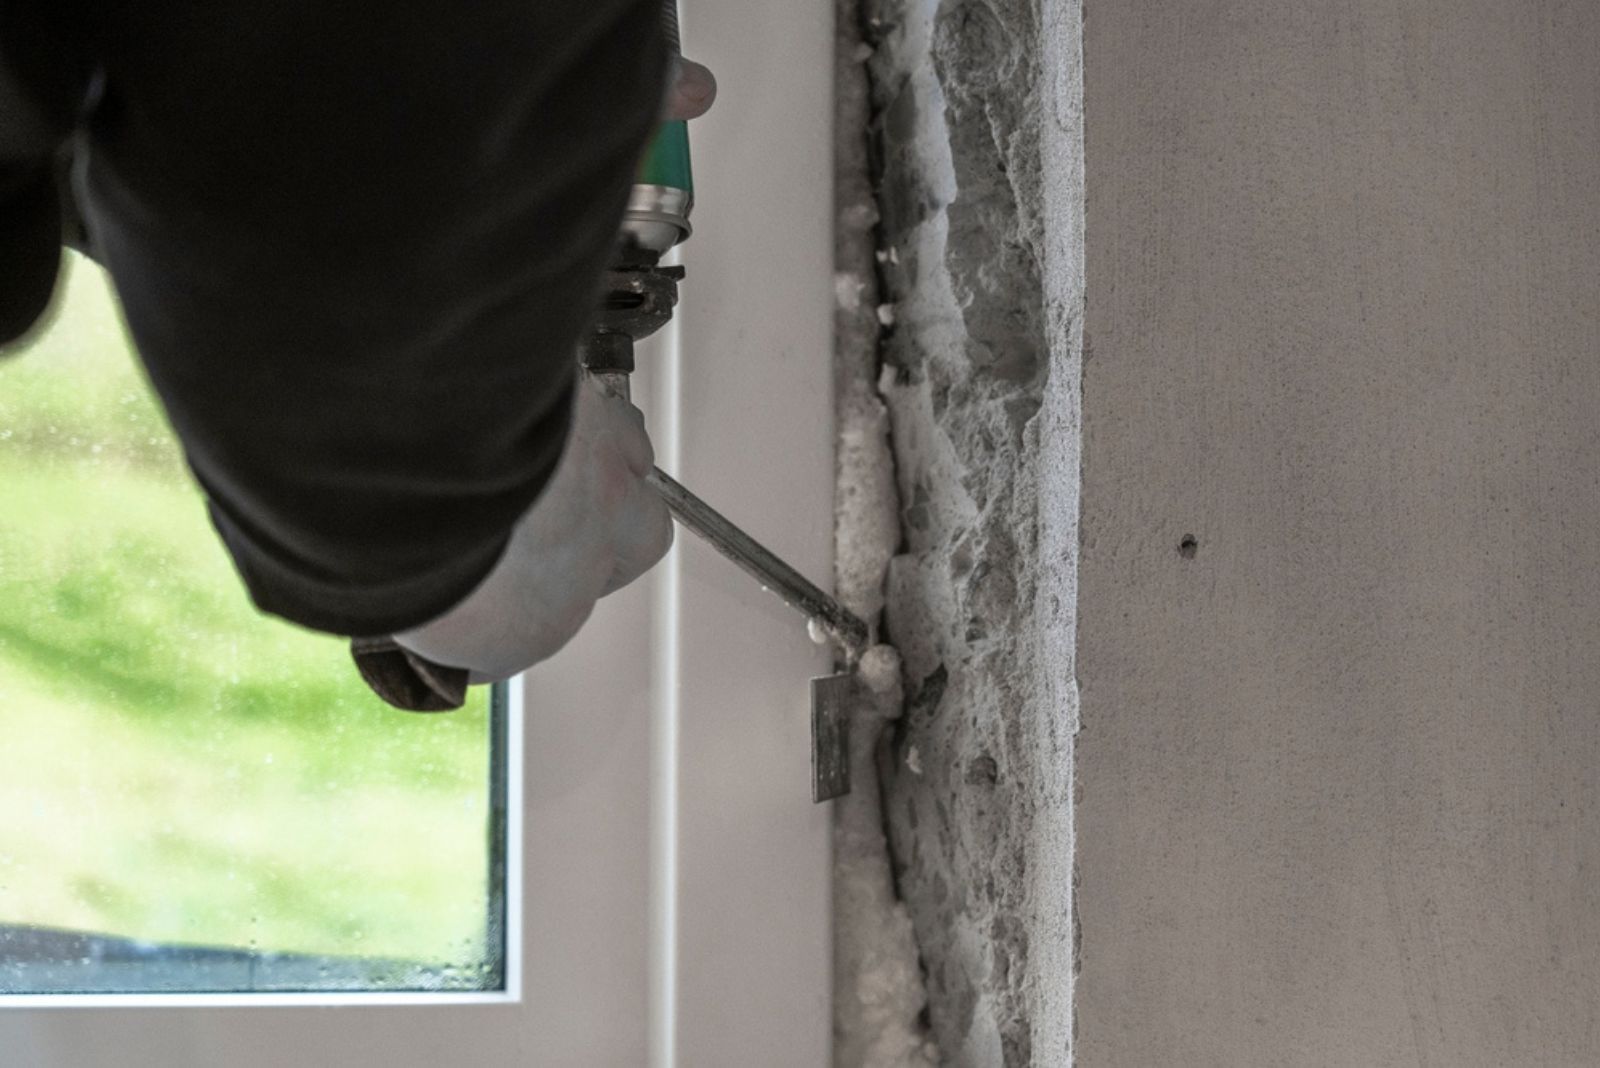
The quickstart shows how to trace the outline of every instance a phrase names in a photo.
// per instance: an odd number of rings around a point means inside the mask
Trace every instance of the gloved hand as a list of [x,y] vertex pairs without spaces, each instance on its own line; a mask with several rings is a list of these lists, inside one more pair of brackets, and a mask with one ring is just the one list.
[[553,655],[579,631],[598,599],[636,579],[665,555],[673,539],[673,526],[665,505],[643,479],[654,466],[654,453],[639,410],[580,376],[570,436],[554,475],[516,527],[503,557],[482,583],[457,606],[431,623],[393,636],[399,645],[438,664],[468,669],[473,683],[504,680]]

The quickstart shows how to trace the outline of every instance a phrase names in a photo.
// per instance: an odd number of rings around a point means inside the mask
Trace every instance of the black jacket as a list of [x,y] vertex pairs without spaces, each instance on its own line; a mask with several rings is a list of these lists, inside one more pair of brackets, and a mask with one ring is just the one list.
[[[348,635],[379,635],[421,624],[453,606],[481,580],[555,466],[569,419],[575,342],[586,324],[639,154],[655,120],[667,69],[656,0],[495,0],[353,4],[338,0],[25,0],[0,0],[0,98],[14,98],[0,118],[0,344],[24,334],[47,303],[58,265],[64,220],[81,210],[93,254],[112,274],[135,342],[209,501],[212,516],[259,608],[313,628]],[[64,213],[54,171],[69,154],[73,173]]]

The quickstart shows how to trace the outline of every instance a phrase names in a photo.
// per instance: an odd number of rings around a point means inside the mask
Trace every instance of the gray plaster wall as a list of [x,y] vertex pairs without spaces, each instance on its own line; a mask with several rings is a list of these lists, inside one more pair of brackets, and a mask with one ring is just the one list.
[[1347,3],[1123,0],[1090,6],[1085,27],[1088,258],[1077,763],[1081,941],[1077,1062],[1083,1066],[1595,1066],[1600,1052],[1600,4],[1549,0],[1351,0]]
[[884,634],[903,654],[908,702],[881,750],[884,809],[897,880],[923,953],[930,1027],[945,1065],[1066,1065],[1070,1057],[1072,960],[1071,887],[1071,744],[1076,712],[1073,678],[1079,369],[1082,320],[1081,16],[1077,3],[1058,0],[862,0],[859,9],[871,98],[870,130],[878,192],[881,394],[890,416],[904,542],[889,565]]

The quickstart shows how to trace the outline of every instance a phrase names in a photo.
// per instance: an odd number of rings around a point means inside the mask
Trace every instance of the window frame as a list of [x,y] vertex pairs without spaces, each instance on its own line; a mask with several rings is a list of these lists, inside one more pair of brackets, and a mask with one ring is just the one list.
[[[729,1064],[814,1068],[831,1062],[831,807],[810,804],[808,677],[828,671],[829,653],[808,642],[802,620],[708,548],[681,532],[669,559],[643,580],[607,599],[570,647],[523,679],[510,725],[523,761],[511,774],[510,851],[508,989],[500,995],[273,995],[271,1009],[220,999],[181,1008],[93,1002],[0,1009],[0,1051],[31,1068],[194,1065],[521,1063],[629,1068]],[[693,126],[698,204],[679,313],[657,342],[641,350],[636,392],[664,467],[811,577],[828,584],[833,526],[833,4],[828,0],[681,0],[687,51],[715,69],[723,91],[713,112]]]

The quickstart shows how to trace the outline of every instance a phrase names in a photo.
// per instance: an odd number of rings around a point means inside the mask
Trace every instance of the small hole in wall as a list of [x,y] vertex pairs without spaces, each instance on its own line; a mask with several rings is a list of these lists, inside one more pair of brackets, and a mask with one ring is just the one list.
[[1192,534],[1186,534],[1181,540],[1178,547],[1179,554],[1185,559],[1194,559],[1198,551],[1198,539]]

